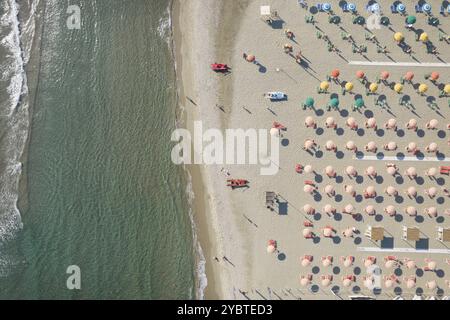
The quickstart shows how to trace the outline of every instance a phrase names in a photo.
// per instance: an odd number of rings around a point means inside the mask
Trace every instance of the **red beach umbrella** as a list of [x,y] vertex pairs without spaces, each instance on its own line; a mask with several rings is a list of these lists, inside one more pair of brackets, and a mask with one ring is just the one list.
[[365,74],[362,70],[358,70],[356,73],[356,77],[360,79],[364,78]]
[[438,72],[432,72],[430,76],[430,79],[433,81],[435,81],[439,79],[439,75],[440,76]]
[[334,69],[333,71],[332,69],[331,76],[331,77],[336,78],[338,78],[340,74],[340,73],[339,69]]
[[386,80],[388,79],[390,75],[389,72],[385,71],[382,71],[380,75],[380,77],[382,80]]
[[404,78],[405,80],[410,81],[414,78],[414,73],[410,71],[409,71],[405,74]]

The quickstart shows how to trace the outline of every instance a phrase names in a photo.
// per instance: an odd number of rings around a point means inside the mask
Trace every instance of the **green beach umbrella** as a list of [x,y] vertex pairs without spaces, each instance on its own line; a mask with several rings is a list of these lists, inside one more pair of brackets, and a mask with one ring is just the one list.
[[406,23],[411,25],[415,23],[416,21],[416,17],[412,15],[408,16],[406,19]]
[[313,107],[314,105],[314,99],[312,97],[308,97],[307,99],[306,97],[305,105],[308,107]]
[[355,106],[356,108],[360,108],[364,106],[364,102],[362,98],[359,98],[355,100]]
[[329,106],[333,107],[334,108],[335,108],[339,106],[339,100],[336,98],[332,98],[329,103]]

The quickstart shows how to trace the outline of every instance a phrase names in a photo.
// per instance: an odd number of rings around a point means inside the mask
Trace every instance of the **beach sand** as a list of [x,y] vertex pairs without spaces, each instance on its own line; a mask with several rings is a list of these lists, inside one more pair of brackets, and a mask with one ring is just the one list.
[[[373,32],[381,44],[388,45],[389,57],[377,52],[374,44],[364,39],[365,28],[351,23],[351,13],[344,13],[337,7],[338,1],[331,1],[335,12],[342,17],[341,29],[327,22],[327,13],[315,14],[318,29],[305,22],[304,16],[311,14],[293,1],[273,0],[269,1],[227,2],[222,15],[204,14],[221,10],[219,1],[177,1],[174,25],[181,103],[184,108],[185,124],[190,130],[194,120],[202,119],[204,128],[244,128],[269,129],[276,120],[287,127],[280,151],[280,170],[276,176],[261,176],[256,165],[224,166],[234,178],[249,179],[251,188],[247,189],[226,190],[222,166],[191,166],[196,198],[196,219],[201,244],[205,251],[207,282],[206,298],[259,299],[347,299],[350,294],[361,294],[391,300],[395,295],[393,289],[383,288],[377,295],[363,286],[363,276],[368,274],[361,260],[369,255],[375,256],[384,276],[396,275],[401,282],[393,286],[406,298],[411,299],[417,292],[429,297],[437,292],[426,288],[426,282],[436,280],[443,296],[450,293],[444,280],[449,279],[450,267],[444,261],[449,255],[447,245],[436,240],[436,227],[449,227],[450,218],[444,214],[450,201],[439,189],[448,184],[448,176],[438,176],[439,180],[431,180],[424,176],[426,168],[450,165],[447,126],[450,116],[446,98],[438,98],[439,88],[423,78],[426,73],[437,70],[441,76],[438,83],[449,83],[448,65],[437,65],[432,69],[419,66],[369,66],[366,62],[406,62],[449,63],[450,57],[446,43],[438,41],[437,30],[427,25],[423,14],[418,15],[417,29],[426,30],[441,55],[428,55],[423,44],[415,41],[413,32],[405,31],[403,16],[388,14],[390,1],[378,1],[391,20],[391,29],[384,27]],[[364,70],[369,81],[374,81],[382,70],[390,71],[390,81],[398,81],[409,69],[415,73],[414,84],[428,83],[427,96],[418,96],[412,84],[405,84],[404,93],[410,96],[414,107],[409,110],[398,105],[399,95],[383,84],[379,85],[378,94],[386,96],[390,108],[384,109],[374,106],[374,96],[366,96],[364,87],[355,77],[356,70]],[[422,150],[431,142],[436,142],[444,157],[439,161],[401,159],[406,145],[414,140]],[[384,267],[383,257],[394,254],[400,261],[407,257],[415,260],[421,269],[426,257],[438,263],[437,272],[423,272],[419,269],[409,270],[403,266],[391,270]],[[340,85],[332,83],[328,94],[317,94],[316,88],[335,67],[341,70],[341,79],[355,83],[354,94],[341,95]],[[372,155],[362,149],[370,141],[375,141],[379,152],[378,159],[357,160],[352,152],[345,150],[345,142],[353,140],[365,156]],[[275,191],[286,201],[287,213],[282,215],[267,210],[264,201],[264,191]],[[282,28],[271,28],[259,18],[259,5],[270,4],[284,21]],[[400,130],[375,132],[364,128],[364,121],[371,116],[376,117],[380,130],[389,118],[396,118]],[[353,204],[359,219],[344,214],[329,217],[321,210],[326,204],[334,205],[339,213],[346,204]],[[363,236],[368,225],[385,227],[386,240],[382,245]],[[401,240],[403,226],[418,226],[421,231],[421,242],[417,244]],[[364,56],[352,52],[350,43],[341,39],[340,34],[344,30],[351,33],[357,44],[366,44],[369,52]],[[401,31],[415,52],[408,56],[392,41],[393,31]],[[208,65],[216,61],[232,65],[232,74],[225,76],[212,73]],[[272,103],[263,98],[262,93],[279,90],[288,93],[288,101]],[[286,42],[294,47],[294,54],[301,50],[306,63],[303,67],[282,50]],[[302,238],[303,223],[306,219],[314,223],[313,230],[319,237],[314,240]],[[316,31],[327,34],[341,52],[329,53],[324,40],[316,38]],[[301,149],[306,138],[314,139],[322,148],[311,155]],[[331,93],[338,94],[342,111],[325,111]],[[350,111],[356,94],[360,94],[368,106],[360,112]],[[298,174],[293,170],[296,163],[312,165],[317,174]],[[315,98],[317,108],[325,112],[300,109],[307,95]],[[318,194],[312,196],[303,192],[305,180],[312,180],[318,187]],[[387,175],[385,167],[388,162],[396,163],[402,176],[395,178]],[[313,273],[313,287],[300,287],[299,276]],[[279,254],[267,254],[266,249],[268,239],[276,239],[279,250]],[[325,118],[333,116],[342,130],[336,131],[324,127]],[[366,186],[374,186],[377,192],[376,199],[365,199],[361,196]],[[420,197],[411,200],[402,193],[408,186],[416,186]],[[416,166],[419,178],[411,181],[402,173],[410,166]],[[400,190],[400,198],[389,197],[382,192],[389,184]],[[352,268],[344,268],[338,258],[348,255],[356,256]],[[353,131],[344,126],[348,116],[354,117],[362,130]],[[355,180],[346,176],[344,171],[347,165],[353,165],[361,176]],[[337,232],[334,238],[323,238],[320,230],[330,224]],[[322,190],[328,183],[335,186],[338,197],[328,198]],[[403,278],[415,275],[417,279],[417,288],[407,290]],[[405,129],[405,123],[411,118],[417,119],[420,130],[416,132]],[[343,238],[340,231],[352,226],[360,232],[352,238]],[[372,181],[364,173],[366,166],[374,166],[380,175]],[[331,164],[338,173],[338,179],[329,179],[324,173],[324,168]],[[333,285],[327,288],[320,285],[320,275],[333,275]],[[310,267],[301,267],[299,258],[306,254],[315,256]],[[318,123],[318,129],[305,128],[304,121],[307,116],[313,116]],[[326,152],[324,146],[327,140],[334,140],[340,153]],[[393,140],[400,146],[396,152],[383,151],[382,145]],[[356,274],[356,281],[348,288],[343,287],[341,277]],[[425,129],[425,123],[434,118],[439,120],[439,129],[434,131]],[[255,54],[259,65],[249,63],[242,59],[242,52]],[[358,195],[355,199],[343,191],[344,184],[353,184]],[[440,217],[431,219],[422,210],[432,206],[437,208]],[[382,210],[389,205],[394,205],[398,213],[396,218],[388,217]],[[416,206],[419,218],[412,218],[402,212],[408,206]],[[438,196],[430,200],[423,191],[433,186],[439,190]],[[302,210],[307,202],[318,211],[315,216],[307,216]],[[329,255],[334,257],[333,266],[323,267],[320,258]],[[368,204],[375,206],[378,215],[370,216],[362,212]],[[431,110],[426,104],[430,96],[435,98],[439,109]],[[296,35],[295,41],[287,40],[283,31],[287,27]],[[442,30],[449,32],[448,18],[440,17]],[[369,16],[363,9],[364,1],[355,1],[363,16]],[[415,245],[440,251],[414,250]],[[394,247],[392,251],[379,248],[386,245]],[[353,65],[348,61],[362,61],[362,65]],[[216,108],[216,104],[225,106],[223,112]],[[329,289],[337,285],[336,296]],[[196,105],[186,100],[187,95]],[[222,261],[225,255],[230,262]]]

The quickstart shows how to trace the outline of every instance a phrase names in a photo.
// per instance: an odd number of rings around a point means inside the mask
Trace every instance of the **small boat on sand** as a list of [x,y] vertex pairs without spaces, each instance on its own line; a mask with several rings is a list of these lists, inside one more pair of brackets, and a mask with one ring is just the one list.
[[280,92],[274,91],[276,92],[268,92],[264,94],[265,97],[273,101],[281,100],[285,100],[287,99],[287,95],[285,93],[281,92]]

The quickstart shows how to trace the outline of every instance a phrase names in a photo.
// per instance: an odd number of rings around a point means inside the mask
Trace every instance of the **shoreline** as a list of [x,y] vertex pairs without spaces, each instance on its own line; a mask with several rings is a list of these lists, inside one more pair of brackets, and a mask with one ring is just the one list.
[[[208,106],[212,106],[216,103],[227,106],[231,100],[232,82],[228,80],[204,79],[212,78],[208,63],[196,68],[194,55],[202,53],[204,57],[208,56],[230,62],[233,49],[233,40],[235,32],[239,26],[239,14],[236,14],[236,6],[241,6],[246,4],[236,3],[226,6],[219,1],[210,4],[223,13],[221,21],[208,20],[204,17],[200,18],[199,26],[207,26],[211,33],[209,37],[201,32],[206,28],[193,27],[188,22],[192,16],[197,17],[195,8],[201,9],[201,1],[188,3],[175,0],[172,9],[173,22],[172,29],[176,67],[176,78],[179,104],[177,111],[182,113],[180,125],[192,131],[194,120],[200,120],[208,126],[223,129],[227,127],[228,115],[221,116],[216,109],[205,110]],[[198,238],[206,260],[206,267],[207,285],[204,292],[204,299],[233,299],[231,284],[237,281],[231,281],[234,276],[223,264],[215,261],[215,257],[230,256],[224,252],[229,252],[233,248],[227,248],[224,238],[240,236],[237,226],[229,219],[233,219],[232,214],[228,220],[223,222],[228,227],[232,226],[231,231],[227,230],[228,235],[224,235],[225,229],[218,219],[219,212],[231,212],[231,208],[224,208],[229,202],[222,197],[225,187],[219,186],[212,182],[213,176],[217,172],[216,168],[191,165],[187,169],[191,177],[193,191],[195,195],[193,202],[194,220]],[[211,86],[212,92],[203,92],[199,87],[203,81]],[[244,261],[244,256],[232,258],[237,261]],[[202,37],[202,43],[196,41],[195,37]],[[188,101],[187,96],[195,102],[197,106]]]

